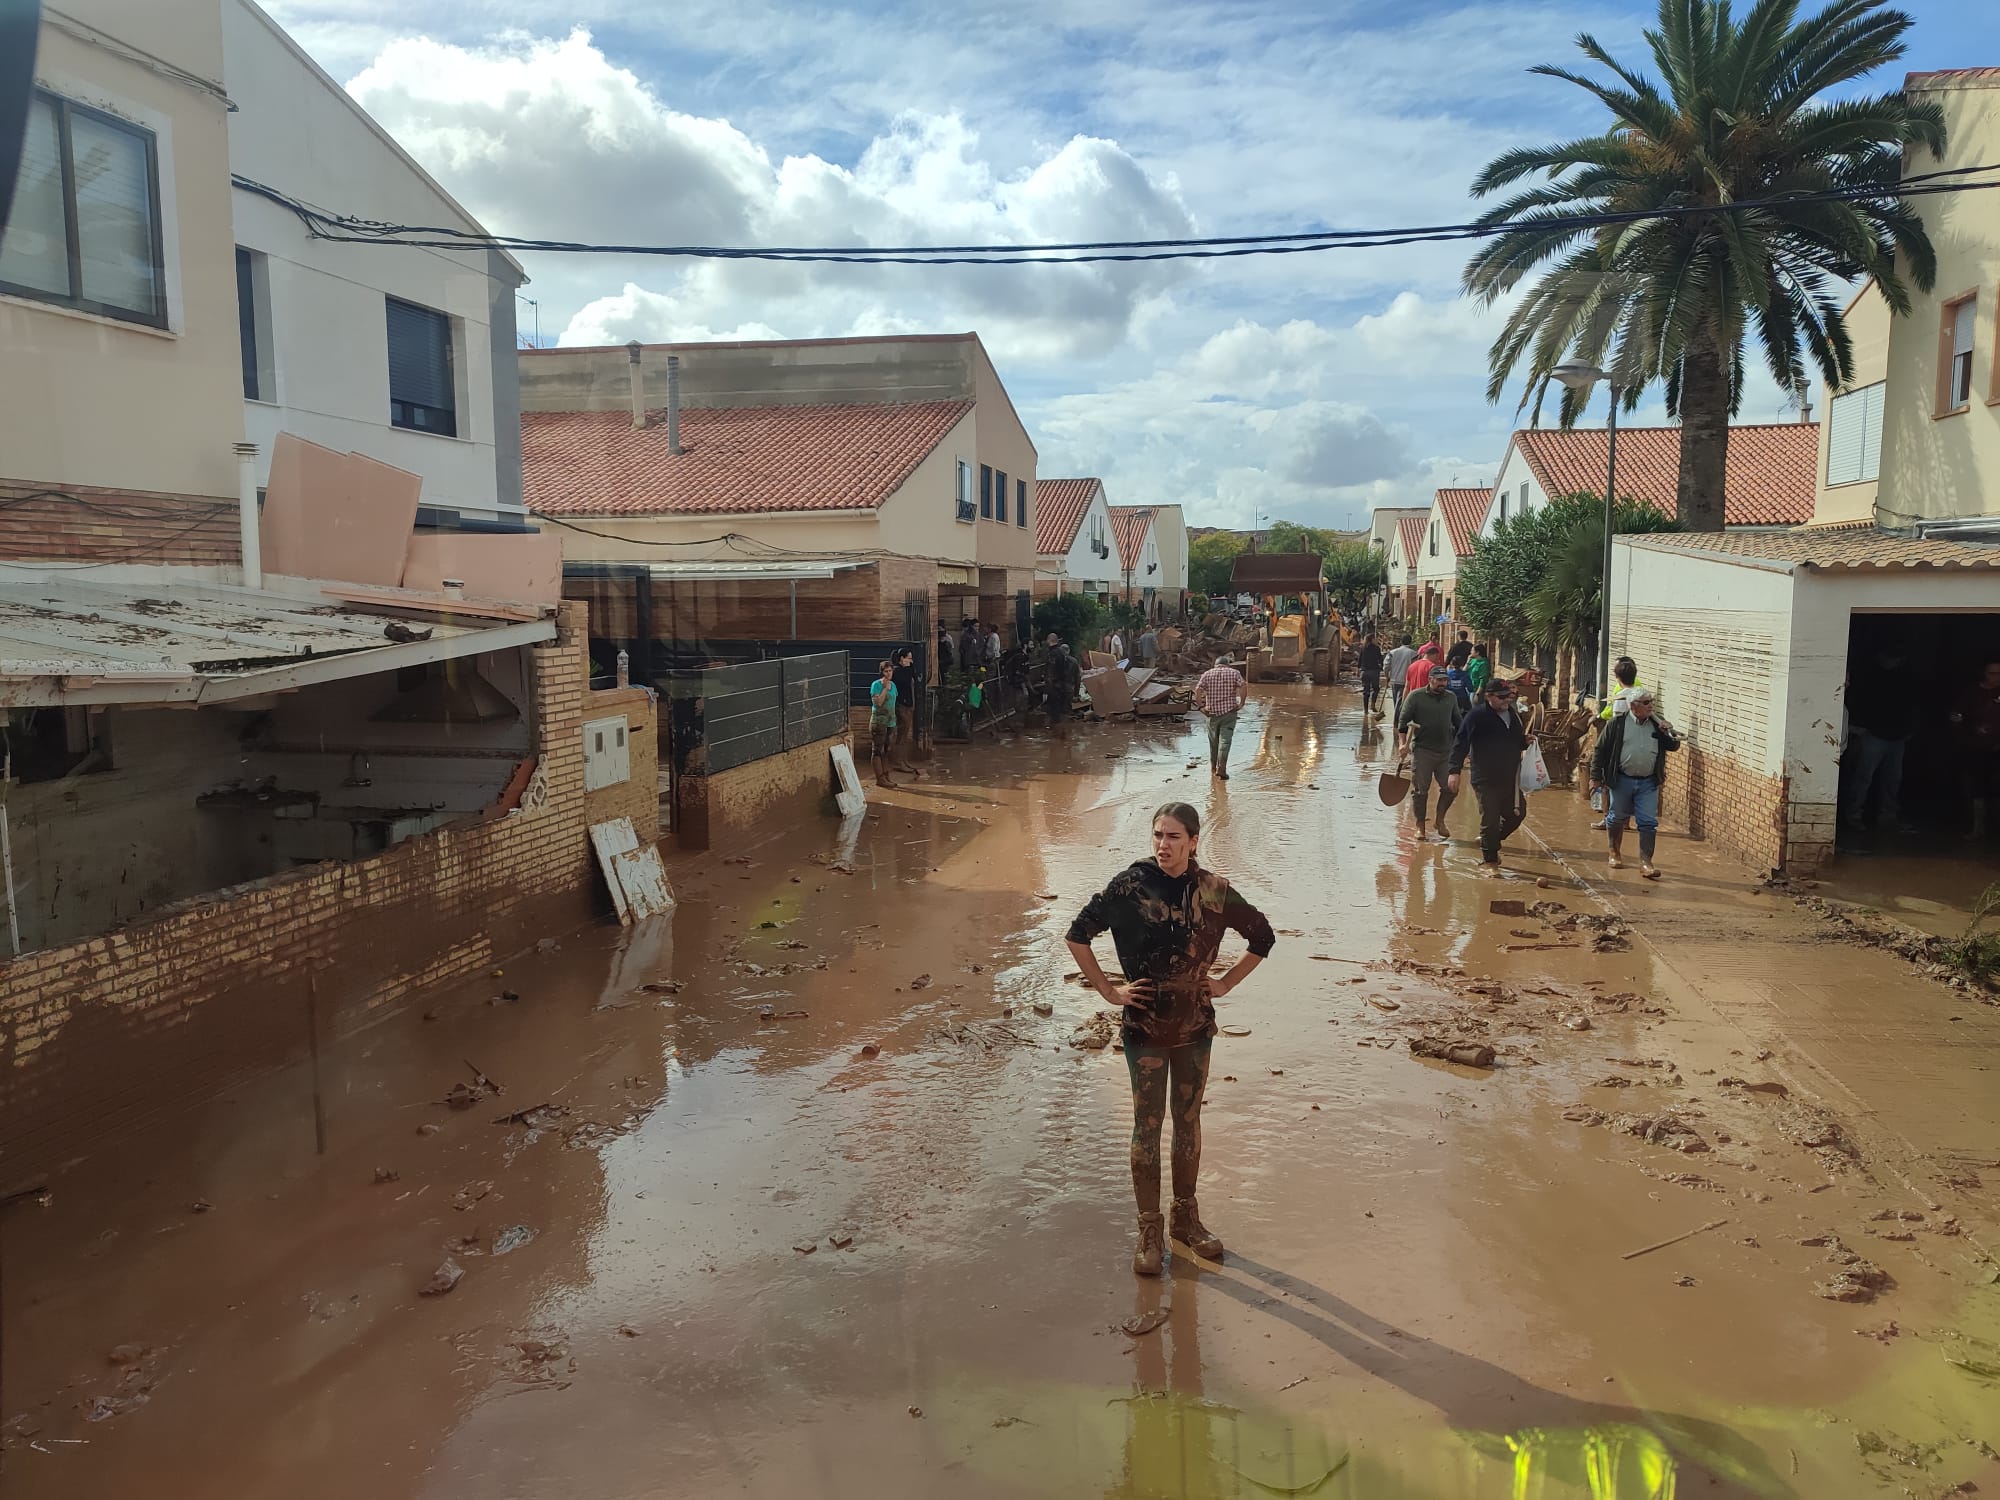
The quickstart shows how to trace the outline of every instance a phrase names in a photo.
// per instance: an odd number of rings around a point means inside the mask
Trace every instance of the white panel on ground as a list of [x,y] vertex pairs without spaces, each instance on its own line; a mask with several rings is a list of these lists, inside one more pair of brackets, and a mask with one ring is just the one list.
[[621,817],[590,826],[590,837],[621,923],[630,923],[633,919],[630,903],[615,863],[615,856],[637,850],[639,846],[636,832],[629,818]]
[[866,804],[866,798],[849,748],[843,744],[830,747],[831,760],[841,789],[835,798],[842,817],[852,817],[862,812]]
[[657,848],[648,846],[612,854],[610,863],[621,884],[634,922],[669,912],[675,903]]

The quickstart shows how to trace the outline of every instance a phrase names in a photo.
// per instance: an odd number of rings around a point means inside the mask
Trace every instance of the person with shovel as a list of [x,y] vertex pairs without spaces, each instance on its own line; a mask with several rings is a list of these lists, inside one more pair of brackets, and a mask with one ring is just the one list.
[[[1406,696],[1397,724],[1404,755],[1413,767],[1413,808],[1418,836],[1432,843],[1449,842],[1444,820],[1455,799],[1455,789],[1448,784],[1446,768],[1464,714],[1456,694],[1451,690],[1447,668],[1434,667],[1424,687]],[[1430,792],[1434,782],[1438,793],[1435,831],[1425,833]]]
[[1515,685],[1501,678],[1487,683],[1480,704],[1462,720],[1447,766],[1447,788],[1456,795],[1468,760],[1473,789],[1481,812],[1481,876],[1496,877],[1501,874],[1500,851],[1505,840],[1525,821],[1526,805],[1520,782],[1522,757],[1535,738],[1515,706]]
[[[1201,1258],[1219,1260],[1224,1243],[1201,1223],[1196,1196],[1201,1150],[1200,1117],[1216,1023],[1214,1001],[1234,990],[1274,948],[1275,934],[1267,918],[1222,876],[1198,865],[1200,816],[1192,806],[1176,802],[1159,807],[1151,823],[1153,857],[1128,866],[1086,904],[1066,932],[1067,947],[1090,987],[1106,1002],[1120,1008],[1123,1050],[1131,1080],[1134,1116],[1129,1159],[1138,1215],[1138,1245],[1132,1262],[1135,1274],[1154,1278],[1162,1273],[1167,1234]],[[1171,1115],[1171,1224],[1161,1214],[1161,1129]],[[1209,974],[1226,931],[1243,935],[1249,950],[1218,978]],[[1091,946],[1106,930],[1111,933],[1126,983],[1109,980]]]

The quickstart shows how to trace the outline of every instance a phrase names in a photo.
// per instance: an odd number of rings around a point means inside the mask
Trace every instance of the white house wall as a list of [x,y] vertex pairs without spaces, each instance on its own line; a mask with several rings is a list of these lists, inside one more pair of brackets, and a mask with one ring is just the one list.
[[[1122,583],[1122,564],[1103,489],[1095,490],[1064,561],[1064,587],[1066,591],[1110,592]],[[1109,546],[1109,556],[1100,557],[1091,547],[1094,538],[1100,538]]]
[[[238,189],[234,195],[235,243],[267,255],[274,400],[244,402],[246,436],[259,445],[265,475],[275,437],[284,430],[339,451],[356,451],[423,476],[423,503],[482,517],[519,514],[519,439],[513,299],[518,278],[502,257],[483,251],[456,252],[314,241],[286,208]],[[458,209],[370,127],[339,88],[295,52],[262,14],[241,0],[224,0],[225,80],[239,111],[228,118],[230,167],[237,174],[336,212],[392,222],[473,226]],[[458,436],[448,437],[390,426],[385,295],[447,313],[453,318]]]
[[1510,519],[1526,510],[1538,510],[1546,506],[1548,497],[1532,472],[1526,458],[1518,444],[1510,444],[1480,529],[1480,535],[1491,535],[1496,524],[1501,518],[1501,496],[1507,496],[1507,515]]
[[1182,507],[1176,504],[1156,508],[1152,531],[1159,553],[1161,565],[1159,588],[1169,593],[1178,594],[1188,589],[1189,554],[1185,518]]
[[[1664,715],[1707,753],[1723,755],[1760,776],[1783,774],[1788,753],[1789,703],[1798,666],[1794,651],[1793,580],[1790,574],[1733,560],[1663,548],[1638,548],[1621,539],[1614,553],[1612,651],[1635,659],[1641,681],[1656,689]],[[1845,626],[1838,635],[1844,672]]]

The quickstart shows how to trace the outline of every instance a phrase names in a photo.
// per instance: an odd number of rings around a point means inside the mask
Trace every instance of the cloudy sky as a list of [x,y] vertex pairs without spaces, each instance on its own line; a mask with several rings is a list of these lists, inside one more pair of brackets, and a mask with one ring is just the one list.
[[[1466,186],[1481,164],[1506,147],[1588,133],[1601,124],[1578,89],[1524,72],[1534,62],[1576,62],[1571,39],[1583,29],[1637,63],[1649,7],[1613,1],[1366,5],[1350,0],[824,0],[264,0],[279,20],[489,228],[518,235],[632,243],[847,244],[1040,242],[1457,222],[1467,216]],[[978,330],[1038,443],[1041,475],[1100,474],[1116,503],[1182,502],[1195,523],[1247,526],[1255,514],[1351,526],[1377,504],[1426,502],[1434,485],[1490,482],[1513,424],[1513,394],[1496,407],[1483,400],[1484,356],[1495,318],[1456,297],[1463,247],[1423,247],[1122,267],[815,267],[554,255],[528,261],[544,340],[574,343]],[[2000,9],[1983,0],[1917,0],[1911,67],[2000,63]],[[1776,391],[1746,402],[1746,421],[1784,416]]]

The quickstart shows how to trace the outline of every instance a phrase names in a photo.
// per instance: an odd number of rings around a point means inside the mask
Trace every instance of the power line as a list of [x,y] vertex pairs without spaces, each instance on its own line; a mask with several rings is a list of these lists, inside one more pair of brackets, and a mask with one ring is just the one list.
[[1862,184],[1720,204],[1677,205],[1645,210],[1551,216],[1526,223],[1510,220],[1377,229],[1322,230],[1219,237],[1031,244],[774,247],[618,244],[493,235],[440,226],[412,226],[337,214],[241,176],[232,177],[236,188],[265,198],[295,213],[312,237],[332,241],[448,250],[501,249],[509,252],[640,255],[675,258],[847,264],[953,265],[1060,264],[1208,259],[1387,247],[1496,237],[1523,228],[1556,232],[1716,214],[1740,215],[1809,203],[1871,201],[2000,188],[2000,180],[1965,180],[2000,171],[1999,163],[1912,175],[1893,186]]

